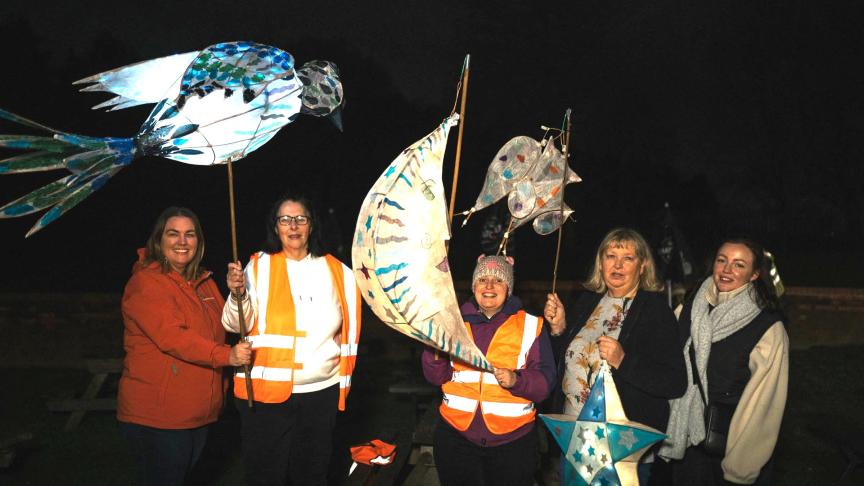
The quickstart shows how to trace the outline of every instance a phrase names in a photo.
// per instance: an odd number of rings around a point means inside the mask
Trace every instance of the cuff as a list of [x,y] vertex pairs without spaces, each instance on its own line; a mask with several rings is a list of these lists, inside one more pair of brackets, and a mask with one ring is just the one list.
[[214,368],[230,366],[230,357],[231,347],[227,345],[219,345],[214,348],[211,354],[211,360]]
[[628,376],[630,376],[632,372],[638,365],[638,357],[631,354],[633,353],[625,353],[625,355],[621,362],[619,367],[616,369],[609,364],[611,371],[622,378],[626,380]]

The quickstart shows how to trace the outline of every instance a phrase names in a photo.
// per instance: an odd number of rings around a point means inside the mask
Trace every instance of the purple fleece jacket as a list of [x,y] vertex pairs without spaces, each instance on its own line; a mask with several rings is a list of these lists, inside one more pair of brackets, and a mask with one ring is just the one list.
[[[530,348],[524,369],[516,370],[517,379],[515,385],[508,390],[515,396],[530,400],[536,404],[546,399],[552,387],[557,381],[557,373],[548,331],[545,326]],[[517,296],[511,296],[505,302],[502,310],[489,319],[481,313],[474,299],[463,304],[460,309],[463,319],[470,324],[475,344],[483,353],[487,352],[490,343],[496,331],[510,316],[518,312],[522,307],[522,302]],[[471,442],[484,447],[496,446],[511,442],[531,432],[535,426],[533,421],[509,433],[498,435],[489,431],[478,409],[468,429],[461,434]],[[426,348],[422,355],[422,366],[424,375],[427,381],[434,385],[440,386],[451,380],[453,371],[448,355],[440,355],[436,361],[434,348]],[[451,427],[447,422],[442,420],[439,426]]]

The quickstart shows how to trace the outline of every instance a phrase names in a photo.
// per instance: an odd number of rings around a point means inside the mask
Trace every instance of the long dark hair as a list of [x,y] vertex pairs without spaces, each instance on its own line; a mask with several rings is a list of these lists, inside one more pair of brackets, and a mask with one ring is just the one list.
[[185,217],[190,219],[193,223],[197,239],[197,243],[194,256],[183,272],[183,278],[188,281],[197,278],[204,270],[199,266],[203,258],[205,247],[205,240],[203,230],[197,215],[190,209],[183,207],[172,206],[165,209],[157,218],[145,248],[145,257],[142,264],[146,266],[153,262],[158,262],[163,273],[169,273],[171,267],[164,255],[161,240],[168,220],[173,217]]
[[308,253],[314,257],[318,257],[322,256],[326,253],[322,242],[321,231],[323,221],[319,217],[319,213],[315,205],[309,197],[298,193],[287,192],[281,196],[274,202],[269,211],[265,223],[265,239],[262,245],[262,250],[271,255],[281,252],[283,248],[276,229],[278,212],[282,204],[288,201],[291,201],[302,205],[305,209],[306,214],[309,218],[309,233],[307,241],[308,249]]

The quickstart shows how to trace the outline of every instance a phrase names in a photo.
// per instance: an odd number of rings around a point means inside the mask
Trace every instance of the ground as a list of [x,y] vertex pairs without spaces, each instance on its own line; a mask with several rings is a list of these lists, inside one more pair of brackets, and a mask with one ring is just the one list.
[[[89,380],[88,373],[79,369],[31,368],[3,368],[7,390],[0,404],[0,440],[24,432],[33,432],[35,439],[21,448],[11,469],[0,469],[0,484],[15,486],[115,484],[131,484],[132,464],[117,430],[116,422],[112,413],[89,413],[76,431],[63,432],[66,415],[46,411],[45,401],[79,395]],[[842,484],[839,479],[847,464],[835,440],[838,435],[859,436],[864,427],[864,392],[860,378],[864,373],[863,346],[794,350],[791,357],[791,391],[776,455],[775,484],[794,486]],[[349,468],[347,446],[413,427],[415,404],[408,398],[390,395],[387,390],[391,383],[417,378],[419,371],[416,346],[406,338],[394,334],[394,339],[370,341],[361,353],[348,411],[339,417],[340,430],[336,439],[338,453],[333,466],[333,477],[341,476]],[[242,485],[242,467],[239,457],[238,421],[236,412],[228,408],[214,429],[196,476],[195,485]],[[861,484],[864,480],[864,470],[857,468],[844,484]],[[110,395],[117,379],[106,384],[104,392]]]

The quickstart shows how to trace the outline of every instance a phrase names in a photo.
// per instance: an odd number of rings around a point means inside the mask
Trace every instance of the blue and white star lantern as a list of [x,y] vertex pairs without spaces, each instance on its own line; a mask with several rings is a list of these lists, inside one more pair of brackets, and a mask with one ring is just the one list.
[[640,458],[649,446],[666,438],[664,434],[650,427],[628,420],[625,414],[607,363],[604,359],[588,398],[578,417],[556,414],[540,415],[564,453],[566,461],[571,467],[564,467],[562,473],[562,485],[638,486],[637,467]]

